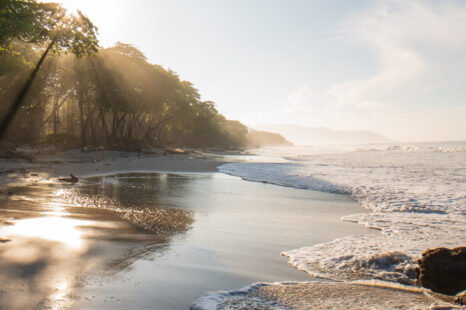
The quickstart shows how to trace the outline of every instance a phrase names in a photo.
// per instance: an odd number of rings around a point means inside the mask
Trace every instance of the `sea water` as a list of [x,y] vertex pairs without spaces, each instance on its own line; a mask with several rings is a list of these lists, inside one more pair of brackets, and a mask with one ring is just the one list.
[[326,243],[284,251],[282,255],[287,256],[291,265],[312,275],[337,280],[355,280],[374,279],[412,285],[416,276],[415,269],[418,260],[425,249],[464,246],[466,242],[466,142],[446,142],[442,143],[416,143],[294,147],[261,149],[257,151],[258,157],[250,156],[239,162],[221,165],[219,171],[248,180],[304,189],[347,194],[359,201],[369,212],[343,216],[342,220],[354,222],[380,230],[380,234],[346,236]]

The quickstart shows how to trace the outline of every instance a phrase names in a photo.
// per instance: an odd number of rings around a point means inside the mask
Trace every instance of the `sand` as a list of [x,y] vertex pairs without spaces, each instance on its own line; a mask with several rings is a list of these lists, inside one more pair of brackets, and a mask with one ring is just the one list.
[[23,160],[0,159],[0,309],[67,309],[77,301],[73,296],[76,287],[86,279],[86,275],[97,272],[115,272],[123,269],[140,257],[148,250],[145,245],[154,243],[154,235],[145,232],[121,218],[120,214],[107,210],[83,208],[65,203],[59,197],[60,188],[68,188],[73,185],[59,182],[58,178],[67,176],[72,173],[82,180],[86,177],[130,171],[145,171],[150,170],[180,172],[214,172],[221,161],[214,155],[145,154],[132,152],[104,151],[84,152],[77,150],[62,152],[40,150],[33,152],[37,160],[34,164]]
[[217,166],[224,162],[224,157],[220,155],[210,153],[186,154],[151,154],[131,152],[111,151],[97,151],[83,152],[77,149],[66,151],[46,150],[36,149],[28,152],[36,157],[36,162],[32,163],[22,160],[12,160],[0,159],[0,186],[15,183],[24,184],[24,182],[37,181],[49,178],[65,177],[72,173],[78,177],[83,176],[102,175],[123,172],[165,171],[168,172],[217,172]]
[[305,283],[258,283],[233,293],[223,292],[223,297],[212,295],[200,299],[193,305],[192,310],[209,309],[250,309],[291,310],[332,309],[371,309],[375,310],[392,309],[412,309],[461,309],[461,307],[444,302],[432,295],[426,290],[398,285],[379,282],[356,283],[340,282],[309,282]]
[[[355,233],[373,233],[356,224],[340,222],[340,217],[344,212],[353,213],[360,207],[343,196],[247,182],[228,176],[211,178],[218,166],[226,161],[224,156],[212,154],[151,154],[111,151],[84,152],[74,150],[63,152],[42,152],[35,155],[38,161],[31,163],[20,160],[0,160],[0,309],[119,309],[140,308],[187,309],[192,302],[206,292],[221,289],[231,290],[258,281],[307,281],[309,276],[286,265],[286,259],[278,255],[281,251],[305,245],[331,241],[335,238]],[[276,284],[264,286],[223,301],[226,309],[350,309],[347,303],[367,302],[373,309],[418,304],[421,308],[432,304],[434,299],[419,292],[404,292],[344,283],[299,283],[291,285]],[[157,187],[174,186],[173,190],[157,193],[163,200],[156,203],[174,205],[173,211],[154,212],[147,210],[129,212],[124,208],[81,207],[87,203],[63,198],[65,192],[73,192],[73,185],[58,182],[58,177],[65,177],[72,173],[85,183],[95,177],[132,172],[144,173],[153,171],[176,173],[180,176],[160,174]],[[282,207],[292,204],[298,214],[312,207],[318,212],[296,218]],[[163,227],[167,232],[153,231],[153,227],[160,227],[160,220],[171,224]],[[295,232],[284,230],[291,222],[296,223]],[[248,203],[254,204],[254,210],[249,209]],[[132,200],[129,189],[126,199]],[[182,211],[185,205],[193,210]],[[155,218],[155,225],[147,224]],[[367,300],[366,295],[377,296]]]

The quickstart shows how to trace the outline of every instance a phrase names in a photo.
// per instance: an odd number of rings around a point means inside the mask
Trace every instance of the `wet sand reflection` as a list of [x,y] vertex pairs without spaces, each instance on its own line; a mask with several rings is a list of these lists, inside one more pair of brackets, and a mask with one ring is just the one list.
[[155,251],[160,251],[169,244],[171,236],[188,230],[193,220],[190,211],[162,207],[150,192],[153,189],[143,186],[144,180],[141,180],[139,187],[121,186],[117,182],[111,186],[107,183],[113,178],[94,178],[73,186],[47,182],[30,186],[10,188],[14,195],[0,197],[0,305],[0,309],[62,309],[71,307],[78,297],[74,293],[83,283],[91,272],[116,272],[131,265],[135,260]]

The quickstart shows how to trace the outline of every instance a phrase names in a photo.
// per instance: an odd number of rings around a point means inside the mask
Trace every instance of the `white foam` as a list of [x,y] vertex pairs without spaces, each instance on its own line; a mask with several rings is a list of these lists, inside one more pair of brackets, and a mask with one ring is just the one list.
[[339,153],[316,154],[315,148],[307,154],[289,152],[288,163],[273,164],[265,163],[234,163],[221,166],[220,171],[241,177],[246,180],[266,182],[284,186],[350,194],[372,212],[345,216],[344,220],[357,222],[364,225],[381,230],[381,235],[350,236],[327,243],[284,252],[289,259],[290,264],[311,274],[336,279],[377,279],[411,284],[415,277],[414,268],[422,252],[429,248],[464,246],[466,231],[466,143],[458,143],[442,145],[438,143],[397,146],[386,145],[368,148],[353,148],[358,151],[349,152],[345,149]]
[[250,285],[234,291],[225,291],[209,292],[202,296],[192,303],[189,310],[212,310],[227,309],[220,306],[224,301],[237,297],[241,297],[246,296],[251,292],[263,286],[270,285],[269,283],[255,283]]
[[336,282],[293,282],[271,283],[256,283],[236,291],[223,291],[207,293],[192,304],[190,310],[210,310],[261,309],[278,310],[307,309],[408,309],[462,309],[451,304],[436,298],[428,293],[425,289],[409,287],[403,285],[371,280],[372,281]]

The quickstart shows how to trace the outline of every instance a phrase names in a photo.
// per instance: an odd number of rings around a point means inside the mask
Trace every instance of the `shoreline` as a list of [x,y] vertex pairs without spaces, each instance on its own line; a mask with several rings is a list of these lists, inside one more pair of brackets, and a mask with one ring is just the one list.
[[465,308],[454,304],[454,297],[436,294],[423,288],[411,287],[380,281],[327,282],[313,281],[303,282],[254,283],[235,291],[223,291],[207,293],[192,304],[190,310],[204,310],[227,309],[231,310],[250,309],[290,309],[297,310],[326,309],[372,309],[376,310],[393,309],[463,309]]
[[[456,163],[457,154],[424,145],[422,151],[400,150],[395,149],[390,153],[375,152],[371,149],[357,149],[350,153],[315,154],[310,150],[288,156],[296,161],[286,165],[295,169],[286,170],[285,165],[273,163],[228,164],[220,170],[247,180],[302,188],[342,192],[352,197],[365,207],[369,213],[344,216],[342,220],[347,221],[378,230],[380,236],[348,236],[325,243],[288,250],[281,253],[289,258],[290,265],[308,273],[312,276],[319,276],[342,283],[349,283],[356,280],[385,280],[387,286],[392,281],[412,285],[407,288],[414,288],[416,261],[425,250],[440,247],[452,248],[461,246],[460,232],[449,239],[434,237],[426,239],[421,236],[416,239],[410,235],[410,228],[420,229],[408,220],[413,217],[422,223],[427,222],[425,234],[431,233],[429,223],[434,228],[440,228],[435,225],[443,219],[452,223],[452,232],[461,231],[461,219],[454,217],[456,209],[461,213],[460,199],[445,200],[441,192],[429,190],[430,194],[418,195],[421,191],[410,183],[416,177],[423,176],[423,186],[428,187],[430,181],[437,179],[424,176],[425,169],[420,165],[415,167],[409,166],[414,156],[414,162],[418,163],[417,153],[420,153],[422,165],[432,160],[443,163],[434,152],[438,152],[445,157],[451,156],[452,160],[447,162]],[[213,303],[216,296],[225,299],[220,302],[245,303],[257,299],[258,295],[244,295],[242,299],[229,298],[245,289],[257,290],[253,287],[246,287],[239,291],[220,291],[216,293],[206,294],[205,299],[199,298],[200,304],[210,299]],[[449,307],[456,308],[454,298],[431,292],[427,289],[422,289],[434,296],[439,303],[447,300]],[[403,236],[412,238],[421,245],[416,248],[408,242],[403,242]],[[215,309],[215,304],[203,306],[193,303],[193,309]],[[437,164],[445,169],[445,176],[449,173],[452,166]],[[291,284],[286,291],[292,295],[295,290]],[[446,188],[450,190],[445,196],[453,196],[451,188]],[[280,285],[280,283],[267,283],[266,286]],[[393,157],[399,161],[389,162]],[[401,225],[389,226],[393,222]],[[379,156],[386,156],[377,162]],[[408,199],[401,193],[407,193]],[[429,198],[438,203],[429,202]],[[411,250],[404,253],[405,248]],[[457,193],[462,191],[457,187]],[[289,294],[288,299],[294,299]],[[268,302],[262,298],[261,302]],[[458,184],[451,180],[453,185]],[[414,249],[409,248],[410,244]]]
[[[35,163],[28,163],[18,160],[0,160],[0,195],[14,200],[16,195],[20,197],[23,193],[16,193],[16,188],[31,187],[52,186],[56,183],[65,188],[68,184],[57,183],[57,178],[65,176],[72,173],[85,180],[91,178],[103,178],[115,175],[133,173],[139,174],[152,173],[190,175],[219,173],[218,166],[230,162],[225,154],[213,154],[209,153],[193,154],[148,154],[132,152],[110,151],[98,151],[84,152],[76,150],[39,155]],[[113,210],[87,210],[85,214],[99,217],[98,222],[104,225],[97,230],[110,232],[108,224],[120,233],[124,232],[121,240],[116,243],[108,235],[97,241],[89,243],[87,251],[94,251],[99,247],[105,247],[109,249],[109,255],[96,265],[85,267],[94,270],[102,270],[105,261],[111,261],[118,257],[119,263],[115,263],[116,268],[124,268],[151,252],[140,245],[151,243],[151,237],[146,233],[130,227],[131,223],[127,223],[121,218],[116,218]],[[226,303],[231,302],[245,304],[252,302],[251,306],[270,303],[283,304],[283,300],[287,300],[288,306],[295,305],[294,309],[308,309],[302,305],[310,302],[310,297],[316,286],[315,282],[276,282],[274,283],[263,283],[259,286],[254,284],[244,288],[239,291],[219,292],[224,298],[221,302]],[[354,291],[354,285],[350,282],[331,282],[330,288],[337,292],[343,290]],[[192,300],[192,309],[210,309],[208,305],[200,306],[206,298],[212,300],[213,293],[208,293],[196,301]],[[87,266],[83,258],[87,253],[74,255],[74,260],[78,261]],[[73,210],[67,216],[82,218],[82,211]],[[245,290],[248,294],[242,294],[240,300],[236,297],[232,299],[230,295],[235,295]],[[439,298],[425,297],[425,302],[435,301],[442,302]],[[8,219],[4,219],[0,225],[0,229],[8,225]],[[8,247],[11,240],[5,237],[5,246]],[[27,219],[28,215],[20,215],[19,220]],[[80,301],[78,308],[85,309]],[[288,268],[296,269],[288,264]],[[291,246],[286,251],[295,248]],[[353,225],[361,226],[357,222]],[[285,284],[287,289],[282,289]]]
[[[135,262],[130,257],[143,258],[152,252],[144,248],[144,244],[151,243],[151,238],[147,233],[139,231],[125,222],[110,210],[82,209],[76,208],[72,205],[61,208],[55,206],[41,210],[35,210],[34,202],[40,204],[40,199],[45,201],[49,200],[54,204],[54,194],[49,188],[55,186],[69,188],[74,186],[57,182],[57,178],[72,173],[79,177],[89,178],[115,175],[131,171],[136,173],[153,172],[169,172],[182,175],[191,174],[218,173],[217,166],[226,162],[224,155],[186,155],[172,154],[165,156],[159,155],[109,151],[86,152],[74,151],[67,151],[38,157],[38,161],[34,163],[27,163],[15,160],[5,161],[0,161],[0,166],[3,172],[1,186],[4,192],[1,196],[12,204],[25,206],[15,207],[15,213],[10,213],[9,217],[17,217],[12,223],[24,223],[30,225],[48,225],[48,222],[40,223],[36,221],[28,222],[28,218],[34,218],[43,213],[55,213],[70,220],[61,224],[74,226],[82,225],[73,219],[86,220],[96,217],[97,222],[84,222],[84,229],[96,232],[101,235],[97,240],[86,241],[86,250],[79,252],[62,249],[63,253],[54,256],[55,263],[49,266],[55,266],[57,270],[65,263],[61,258],[64,253],[77,265],[82,265],[83,269],[96,270],[101,270],[107,262],[119,257],[120,262],[115,264],[122,268]],[[312,279],[307,275],[286,264],[286,259],[277,253],[276,264],[289,273],[298,275],[304,279]],[[274,185],[270,185],[259,183],[255,184],[237,179],[239,184],[243,184],[246,188],[255,187],[273,190]],[[53,290],[63,291],[60,296],[70,294],[73,290],[70,282],[65,286],[57,287]],[[99,248],[106,248],[110,254],[105,257],[94,257],[92,253]],[[18,288],[9,286],[4,289],[6,296],[14,296],[13,292]],[[56,248],[56,241],[40,242],[40,244],[49,248]],[[12,239],[2,245],[10,251],[17,240]],[[54,305],[50,297],[47,305],[65,307],[65,302],[58,301]],[[116,243],[111,231],[122,233],[121,239]],[[262,279],[251,273],[249,280],[241,285]],[[18,188],[33,188],[33,193],[22,193]],[[189,304],[204,294],[200,292],[189,299]],[[80,301],[77,308],[87,309],[89,305]],[[300,244],[289,245],[285,242],[286,246],[282,250],[293,248]],[[355,224],[352,229],[360,231],[365,229]],[[292,188],[280,189],[280,191],[300,191]],[[229,288],[237,287],[237,284],[228,284]],[[338,216],[332,216],[336,222],[340,221]],[[327,197],[328,193],[315,193]],[[51,287],[50,292],[45,295],[53,296]],[[92,261],[91,265],[86,265],[86,261]],[[219,282],[218,287],[226,287]],[[303,191],[302,194],[314,194]],[[36,189],[40,192],[33,194]],[[11,196],[6,193],[12,191]],[[113,301],[106,298],[106,302]],[[304,242],[300,245],[309,244]]]
[[[92,208],[82,208],[57,197],[56,190],[73,188],[73,184],[57,181],[61,177],[67,177],[71,172],[84,182],[90,177],[131,172],[165,172],[193,174],[218,172],[216,168],[222,162],[220,156],[212,154],[146,154],[133,152],[111,151],[99,151],[83,152],[78,150],[55,151],[50,154],[34,154],[36,161],[31,163],[21,159],[0,159],[0,248],[1,270],[0,308],[31,309],[44,309],[48,307],[64,309],[72,308],[76,302],[73,297],[74,288],[95,272],[103,275],[122,270],[136,260],[143,257],[152,250],[151,244],[157,247],[161,238],[144,231],[122,218],[118,211]],[[24,297],[26,291],[29,297]]]
[[0,158],[0,187],[9,184],[13,184],[17,182],[37,181],[40,179],[48,179],[62,177],[66,177],[71,173],[75,174],[78,178],[128,172],[184,172],[188,173],[209,172],[218,172],[217,166],[226,162],[223,154],[211,153],[181,154],[158,154],[139,152],[113,151],[100,150],[83,152],[77,149],[63,151],[55,150],[51,153],[40,154],[33,154],[37,159],[33,162],[28,162],[22,159],[6,159]]

